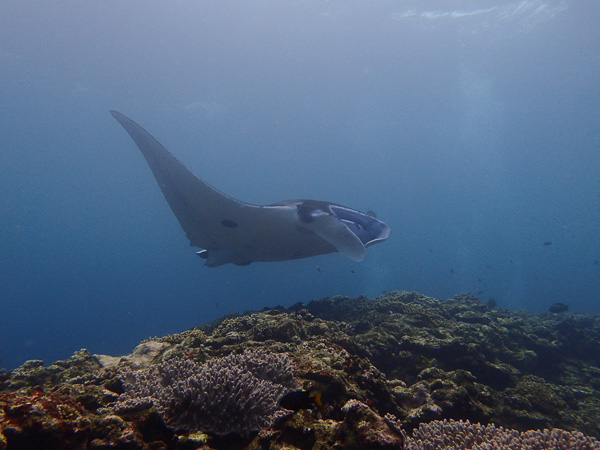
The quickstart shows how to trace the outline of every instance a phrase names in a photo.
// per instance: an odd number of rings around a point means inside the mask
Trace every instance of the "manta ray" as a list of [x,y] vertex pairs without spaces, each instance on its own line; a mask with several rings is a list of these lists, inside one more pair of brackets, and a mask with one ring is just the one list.
[[389,237],[390,227],[375,217],[374,212],[364,213],[351,208],[328,202],[313,200],[289,200],[267,205],[256,205],[245,203],[219,191],[190,171],[151,135],[133,120],[115,110],[110,113],[123,127],[133,140],[146,160],[171,209],[174,213],[192,246],[202,248],[197,253],[209,268],[231,263],[242,266],[255,262],[267,262],[284,261],[337,252],[355,261],[362,261],[366,253],[366,247],[385,240]]

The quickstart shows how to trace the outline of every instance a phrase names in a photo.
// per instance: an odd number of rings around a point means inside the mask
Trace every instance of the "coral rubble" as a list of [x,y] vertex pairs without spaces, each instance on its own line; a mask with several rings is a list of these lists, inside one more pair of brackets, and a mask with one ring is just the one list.
[[[15,370],[0,374],[0,450],[28,448],[115,448],[170,448],[175,449],[214,448],[287,448],[310,449],[341,448],[445,448],[465,438],[484,446],[502,439],[549,448],[574,445],[584,448],[600,448],[600,365],[600,317],[592,314],[532,314],[522,311],[493,310],[473,296],[463,295],[443,301],[404,291],[390,293],[375,299],[338,297],[229,317],[185,332],[144,341],[127,356],[90,355],[85,349],[46,367],[41,361],[29,361]],[[307,392],[318,392],[321,401],[304,405],[297,411],[287,411],[278,404],[283,394],[298,387]],[[433,431],[446,435],[445,442],[430,443]]]

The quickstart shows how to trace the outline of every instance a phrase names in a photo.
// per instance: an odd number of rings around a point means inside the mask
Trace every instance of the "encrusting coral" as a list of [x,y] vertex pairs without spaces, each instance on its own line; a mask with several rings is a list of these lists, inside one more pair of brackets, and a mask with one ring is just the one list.
[[115,410],[120,413],[147,408],[153,404],[166,425],[178,431],[200,431],[223,435],[234,433],[243,436],[268,427],[278,418],[290,414],[279,407],[279,400],[287,391],[295,387],[291,360],[284,354],[267,353],[259,350],[212,360],[202,365],[180,357],[173,357],[147,369],[139,371],[126,370],[121,375],[125,391],[116,403]]

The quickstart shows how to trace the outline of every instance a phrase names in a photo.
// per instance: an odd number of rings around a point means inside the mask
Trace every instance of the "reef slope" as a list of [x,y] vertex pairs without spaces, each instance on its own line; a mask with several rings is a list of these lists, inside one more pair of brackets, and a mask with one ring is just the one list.
[[[420,448],[412,437],[420,425],[431,422],[473,430],[476,423],[520,431],[558,428],[585,433],[561,435],[558,439],[587,439],[583,448],[597,448],[600,435],[600,316],[592,314],[531,314],[523,311],[491,310],[473,295],[460,295],[448,300],[438,300],[414,292],[396,291],[375,299],[338,297],[225,317],[218,321],[176,334],[145,340],[126,356],[91,355],[84,348],[65,360],[46,366],[40,361],[29,361],[15,370],[0,374],[0,450],[30,448],[154,449],[235,448],[267,449],[274,448],[322,449],[327,448]],[[145,399],[126,410],[117,408],[119,398],[131,385],[125,379],[140,370],[149,370],[148,377],[159,372],[149,368],[165,362],[191,360],[197,365],[248,352],[259,355],[280,354],[292,363],[294,382],[305,401],[292,411],[269,408],[276,420],[246,432],[211,434],[201,429],[178,429],[165,425],[165,413]],[[252,382],[261,387],[251,395],[270,387],[261,380]],[[193,385],[183,394],[194,396]],[[157,385],[169,384],[167,379],[159,379]],[[546,439],[538,432],[532,439]],[[278,396],[291,387],[279,388]]]

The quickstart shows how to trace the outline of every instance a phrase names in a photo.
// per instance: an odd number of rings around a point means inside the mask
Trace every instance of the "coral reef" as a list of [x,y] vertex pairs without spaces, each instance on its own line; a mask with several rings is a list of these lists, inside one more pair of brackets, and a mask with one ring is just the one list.
[[[27,448],[67,448],[188,449],[201,448],[296,449],[355,448],[426,448],[427,433],[435,429],[449,430],[454,440],[472,433],[496,439],[501,435],[546,445],[560,445],[570,438],[582,448],[597,448],[600,435],[600,316],[591,314],[553,313],[532,314],[522,311],[493,310],[473,296],[465,295],[442,301],[412,292],[390,292],[376,299],[338,297],[229,317],[177,334],[145,340],[127,356],[92,355],[84,349],[65,360],[46,366],[40,361],[29,361],[11,372],[0,373],[0,450]],[[277,399],[297,383],[303,390],[321,393],[322,404],[307,404],[297,411],[281,410]],[[241,402],[260,404],[259,410],[234,416],[231,407],[235,402],[225,390],[228,385]],[[212,420],[208,410],[224,417],[222,422]]]

